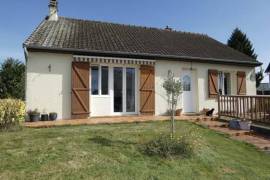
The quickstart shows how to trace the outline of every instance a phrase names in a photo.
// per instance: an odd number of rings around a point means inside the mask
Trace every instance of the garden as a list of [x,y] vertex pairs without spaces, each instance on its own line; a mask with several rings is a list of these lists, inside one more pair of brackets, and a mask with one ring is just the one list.
[[[179,121],[175,122],[175,138],[177,142],[172,142],[166,138],[161,138],[167,135],[171,125],[168,121],[164,122],[101,125],[87,126],[70,126],[54,128],[36,129],[24,129],[20,131],[0,133],[0,179],[116,179],[230,179],[270,179],[270,155],[259,151],[253,146],[243,142],[232,140],[227,136],[189,122]],[[157,144],[162,144],[164,149],[155,148]],[[180,143],[180,146],[173,146],[176,144]],[[169,152],[164,154],[158,152]],[[187,138],[183,138],[189,135],[191,135]],[[156,140],[159,142],[152,142]]]
[[10,95],[8,94],[0,100],[0,179],[119,179],[270,179],[270,155],[260,151],[253,145],[231,139],[230,137],[193,123],[184,121],[175,121],[175,115],[177,102],[182,86],[180,81],[176,81],[172,73],[168,71],[168,77],[163,86],[167,93],[171,117],[171,121],[140,123],[96,125],[88,126],[68,126],[38,129],[26,128],[22,125],[27,116],[34,121],[42,119],[46,120],[50,119],[54,120],[58,117],[56,113],[42,114],[37,110],[33,110],[26,113],[25,104],[22,100],[9,99]]

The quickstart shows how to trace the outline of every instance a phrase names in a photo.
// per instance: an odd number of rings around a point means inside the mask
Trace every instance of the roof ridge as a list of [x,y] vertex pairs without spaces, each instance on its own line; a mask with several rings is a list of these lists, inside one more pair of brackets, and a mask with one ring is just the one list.
[[144,29],[157,30],[166,32],[171,33],[178,33],[194,35],[202,37],[209,37],[207,38],[211,37],[207,35],[207,34],[191,32],[186,31],[176,30],[169,31],[165,29],[157,27],[143,26],[142,25],[128,24],[114,22],[110,22],[104,21],[94,20],[78,18],[68,17],[61,16],[58,18],[60,18],[68,20],[73,20],[89,22],[103,23],[106,24],[119,25],[129,27],[143,28]]

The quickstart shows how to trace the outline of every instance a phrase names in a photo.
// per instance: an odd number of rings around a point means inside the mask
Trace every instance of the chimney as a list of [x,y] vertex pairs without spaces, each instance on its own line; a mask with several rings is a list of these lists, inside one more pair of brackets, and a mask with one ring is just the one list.
[[167,25],[165,28],[166,31],[172,31],[172,28]]
[[58,19],[58,4],[57,0],[50,0],[49,7],[49,13],[48,20],[51,21],[57,21]]

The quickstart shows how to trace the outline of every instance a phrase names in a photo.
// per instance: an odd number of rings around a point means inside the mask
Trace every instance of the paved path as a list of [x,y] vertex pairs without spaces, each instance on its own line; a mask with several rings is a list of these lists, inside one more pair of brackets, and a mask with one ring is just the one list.
[[270,138],[267,138],[253,133],[253,132],[241,130],[233,130],[228,128],[228,123],[224,122],[217,121],[203,120],[205,121],[202,120],[198,121],[196,123],[207,127],[216,131],[221,132],[227,134],[229,134],[232,139],[234,139],[247,142],[254,145],[261,150],[265,151],[270,152]]

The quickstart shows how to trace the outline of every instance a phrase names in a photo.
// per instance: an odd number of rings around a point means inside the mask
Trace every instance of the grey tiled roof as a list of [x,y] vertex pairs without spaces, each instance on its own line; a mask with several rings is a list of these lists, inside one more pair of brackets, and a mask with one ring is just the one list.
[[259,62],[213,39],[206,35],[175,31],[171,31],[155,28],[150,28],[135,26],[110,23],[75,19],[60,17],[58,21],[52,21],[44,20],[24,43],[27,48],[35,48],[77,50],[88,52],[96,52],[123,53],[127,54],[159,56],[165,57],[169,56],[183,58],[188,57],[193,58],[210,59],[214,59],[222,61],[234,61],[245,62],[255,64]]

